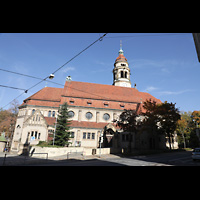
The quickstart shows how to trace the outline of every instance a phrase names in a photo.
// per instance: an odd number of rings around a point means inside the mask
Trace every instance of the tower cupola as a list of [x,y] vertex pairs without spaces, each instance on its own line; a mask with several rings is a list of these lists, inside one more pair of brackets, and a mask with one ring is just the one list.
[[115,61],[114,65],[113,74],[113,85],[117,86],[126,87],[131,87],[130,74],[130,70],[129,65],[126,58],[125,59],[124,53],[122,49],[122,43],[120,40],[120,46],[119,55]]

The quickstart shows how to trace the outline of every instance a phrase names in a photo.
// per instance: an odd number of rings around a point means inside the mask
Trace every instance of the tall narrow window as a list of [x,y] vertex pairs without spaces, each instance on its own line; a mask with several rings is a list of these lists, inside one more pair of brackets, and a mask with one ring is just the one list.
[[127,78],[127,72],[125,72],[125,78]]
[[35,131],[35,139],[37,139],[37,131]]
[[90,138],[91,133],[88,133],[87,135],[87,139],[91,139]]
[[86,132],[83,132],[83,139],[86,139]]
[[48,112],[48,117],[51,117],[51,111]]
[[92,133],[92,139],[95,139],[95,133]]
[[124,78],[124,74],[122,70],[121,73],[121,78]]
[[52,117],[55,117],[55,111],[52,112]]
[[31,132],[31,138],[34,134],[34,131]]

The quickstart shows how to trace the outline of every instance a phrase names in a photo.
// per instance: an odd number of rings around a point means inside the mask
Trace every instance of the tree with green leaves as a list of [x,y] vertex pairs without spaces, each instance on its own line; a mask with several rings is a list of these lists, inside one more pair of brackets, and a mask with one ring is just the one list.
[[139,116],[134,110],[128,109],[130,110],[125,109],[120,115],[118,120],[114,120],[115,124],[120,127],[120,129],[124,131],[124,132],[128,132],[129,134],[128,139],[129,137],[129,143],[128,148],[130,153],[131,153],[131,149],[132,149],[131,145],[132,137],[132,133],[137,133],[138,128],[140,127],[139,122],[137,119]]
[[64,103],[60,108],[58,112],[59,114],[57,120],[56,126],[55,139],[55,145],[62,146],[67,146],[69,145],[70,133],[70,125],[71,121],[69,120],[68,109],[68,104],[66,103]]
[[142,122],[142,125],[141,132],[145,131],[149,134],[151,143],[150,146],[150,148],[156,148],[157,144],[156,146],[158,140],[158,136],[164,133],[159,129],[160,127],[160,116],[158,113],[158,105],[156,102],[156,101],[149,99],[149,100],[147,99],[143,104],[144,112],[141,114],[145,117],[144,118]]
[[150,99],[145,102],[143,107],[145,108],[146,112],[142,114],[145,116],[145,120],[143,122],[143,126],[149,127],[147,128],[151,130],[152,130],[153,134],[155,131],[155,133],[166,134],[166,135],[168,138],[170,150],[171,148],[171,144],[172,138],[174,135],[174,131],[176,130],[177,122],[180,118],[179,109],[174,106],[176,105],[172,103],[168,103],[166,100],[164,103],[158,104]]
[[179,109],[175,107],[176,102],[175,104],[171,103],[173,102],[169,103],[166,101],[164,103],[160,104],[158,104],[158,112],[161,117],[160,120],[160,129],[164,134],[165,132],[168,138],[170,150],[171,148],[171,138],[174,137],[174,133],[176,129],[177,123],[177,122],[180,118]]

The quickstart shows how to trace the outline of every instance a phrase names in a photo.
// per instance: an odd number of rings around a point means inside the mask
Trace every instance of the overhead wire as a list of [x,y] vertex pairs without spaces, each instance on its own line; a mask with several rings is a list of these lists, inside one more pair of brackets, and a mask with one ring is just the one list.
[[[158,34],[150,34],[138,35],[140,34],[136,35],[126,35],[128,36],[124,35],[116,36],[112,36],[106,37],[107,39],[112,38],[125,38],[130,37],[128,38],[133,37],[149,37],[153,36],[151,37],[158,36],[171,36],[180,35],[184,36],[189,34],[191,33],[162,33]],[[135,34],[137,34],[136,32]]]
[[[18,75],[19,75],[35,79],[43,80],[43,79],[38,77],[32,76],[31,76],[24,74],[8,70],[5,70],[0,68],[1,71],[3,71],[11,73]],[[74,90],[75,90],[85,93],[89,94],[93,94],[95,96],[99,97],[103,97],[105,99],[109,100],[109,98],[99,95],[94,94],[89,92],[87,92],[83,90],[78,89],[70,86],[66,86],[68,87]],[[46,81],[54,84],[59,85],[64,87],[66,85],[58,83],[53,81],[47,80]]]
[[96,42],[101,41],[102,41],[102,40],[107,34],[106,32],[104,35],[99,38],[95,41],[80,52],[76,55],[73,57],[68,61],[56,70],[51,74],[54,74],[62,68],[67,64],[73,60],[85,51],[96,43]]
[[[45,79],[37,77],[24,74],[4,69],[0,69],[2,71],[3,71],[19,75],[40,80],[40,81],[32,86],[26,90],[26,89],[17,88],[13,87],[5,86],[0,85],[0,87],[8,87],[14,89],[23,90],[25,91],[14,99],[15,100],[21,96],[25,93],[26,93],[30,90],[38,85],[44,81],[50,82],[61,86],[65,86],[63,84],[57,83],[53,81],[47,80],[50,77],[48,76],[44,78]],[[162,33],[160,34],[153,34],[135,35],[131,35],[127,36],[123,35],[119,36],[110,36],[105,38],[114,38],[137,37],[141,37],[158,36],[168,36],[181,35],[185,35],[190,33]],[[61,66],[52,73],[53,74],[55,74],[57,72],[66,65],[77,57],[93,45],[97,42],[100,41],[104,40],[103,39],[107,34],[106,32],[104,35],[100,37],[84,49],[77,54],[68,61]],[[10,104],[13,100],[12,101],[5,105],[3,108]],[[76,88],[72,88],[72,89],[77,90]],[[85,92],[80,90],[78,90],[82,92]],[[98,35],[100,36],[100,34]]]
[[0,85],[0,87],[10,88],[11,89],[24,90],[26,92],[28,90],[24,89],[15,87],[3,85]]
[[[6,71],[12,73],[14,73],[20,75],[26,76],[32,78],[40,79],[40,81],[24,91],[23,93],[18,96],[14,99],[4,106],[1,108],[4,108],[10,104],[12,102],[21,96],[25,93],[26,93],[30,90],[38,85],[44,81],[48,81],[46,80],[50,77],[48,76],[43,79],[32,76],[26,75],[20,73],[14,72],[8,71],[10,70],[1,69],[2,71]],[[100,37],[96,40],[81,51],[73,57],[68,61],[61,66],[52,73],[53,74],[55,74],[57,72],[66,65],[77,57],[92,46],[99,41],[102,41],[103,39],[108,33],[105,33],[104,35]]]
[[[43,78],[32,76],[26,74],[20,73],[13,71],[2,69],[0,67],[0,71],[2,71],[15,74],[17,75],[21,75],[22,76],[31,78],[41,80],[43,80]],[[52,81],[48,80],[45,80],[45,81],[55,84],[63,86],[62,84]]]
[[[35,87],[41,83],[41,82],[45,81],[62,86],[64,86],[63,84],[57,83],[53,81],[47,80],[50,77],[48,76],[43,79],[38,77],[37,77],[24,74],[7,70],[4,69],[0,69],[2,71],[3,71],[19,75],[40,80],[40,81],[28,89],[27,90],[19,88],[14,88],[14,87],[11,89],[18,89],[23,90],[25,91],[14,99],[15,100],[21,96],[25,93],[26,93],[31,89]],[[131,35],[127,36],[123,35],[119,36],[115,36],[105,37],[108,38],[117,38],[134,37],[141,37],[158,36],[168,36],[181,35],[185,35],[190,33],[162,33],[160,34],[153,34],[135,35]],[[104,40],[102,39],[108,34],[106,33],[102,36],[101,37],[99,33],[99,35],[100,37],[84,49],[73,57],[70,60],[65,63],[52,73],[53,74],[54,74],[70,62],[81,54],[97,42],[100,41]],[[82,92],[86,92],[85,91],[79,90],[75,88],[71,88]],[[12,101],[5,105],[3,108],[10,104],[13,100]]]

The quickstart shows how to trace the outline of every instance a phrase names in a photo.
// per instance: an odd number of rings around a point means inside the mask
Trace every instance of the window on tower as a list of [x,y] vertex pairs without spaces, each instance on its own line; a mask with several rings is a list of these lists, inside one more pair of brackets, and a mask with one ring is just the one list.
[[121,78],[124,78],[124,74],[122,70],[121,73]]
[[127,72],[125,72],[125,78],[127,78]]

